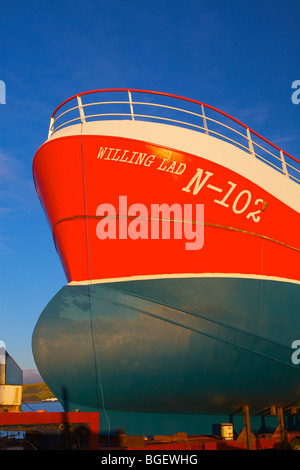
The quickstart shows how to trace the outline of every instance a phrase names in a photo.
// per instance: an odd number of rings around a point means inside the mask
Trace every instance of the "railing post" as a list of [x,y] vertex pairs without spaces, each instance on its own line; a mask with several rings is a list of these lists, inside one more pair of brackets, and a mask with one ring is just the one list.
[[280,149],[280,153],[282,165],[282,169],[285,176],[289,177],[289,176],[286,164],[284,157],[283,151],[281,150]]
[[81,98],[78,94],[77,97],[78,107],[79,109],[81,121],[82,123],[86,121],[85,118],[82,102]]
[[128,89],[129,100],[131,113],[132,120],[134,121],[134,116],[133,107],[131,93]]
[[247,136],[249,148],[250,154],[254,156],[255,158],[255,151],[254,153],[253,143],[251,137],[250,129],[248,127],[247,129]]
[[206,118],[204,110],[204,108],[203,104],[201,104],[202,114],[203,119],[203,123],[205,131],[205,134],[209,135],[208,134],[208,130]]
[[48,139],[50,138],[53,132],[54,119],[55,118],[51,117],[49,128],[48,135]]

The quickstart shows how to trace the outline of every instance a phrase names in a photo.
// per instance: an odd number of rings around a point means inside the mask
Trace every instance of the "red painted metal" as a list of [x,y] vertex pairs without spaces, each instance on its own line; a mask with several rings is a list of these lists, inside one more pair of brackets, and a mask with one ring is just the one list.
[[[35,425],[64,424],[87,424],[89,429],[89,450],[111,450],[109,451],[122,450],[167,451],[174,452],[180,450],[190,450],[194,451],[207,450],[243,450],[247,449],[246,440],[242,439],[225,440],[218,436],[189,436],[181,442],[166,442],[151,440],[152,439],[145,440],[144,445],[135,445],[115,446],[111,445],[103,446],[99,445],[100,415],[98,412],[54,412],[38,411],[36,412],[6,412],[0,413],[0,428],[7,426],[13,426],[26,428],[26,426]],[[281,439],[277,429],[271,436],[257,436],[251,442],[251,450],[277,449],[282,449],[282,444]],[[285,431],[285,443],[284,448],[289,450],[289,444],[294,437],[299,437],[300,433],[295,431],[290,433]]]
[[[298,233],[294,228],[298,223],[299,214],[255,183],[228,169],[206,159],[175,151],[172,154],[172,161],[187,166],[187,174],[166,177],[166,171],[158,171],[165,157],[165,150],[156,145],[138,141],[114,137],[90,136],[72,136],[48,141],[38,150],[33,163],[34,178],[52,229],[55,242],[68,282],[90,279],[108,279],[142,275],[153,275],[168,273],[198,273],[201,266],[201,272],[235,273],[273,276],[299,280],[300,247]],[[205,243],[200,251],[185,250],[185,240],[170,239],[167,244],[162,240],[148,239],[105,240],[105,249],[95,232],[100,219],[96,217],[96,209],[101,202],[113,204],[116,209],[119,205],[118,195],[127,195],[129,205],[137,200],[150,210],[152,204],[161,202],[161,194],[170,206],[176,201],[186,205],[195,202],[203,203],[207,209],[205,215]],[[230,208],[214,202],[215,192],[204,187],[198,197],[182,190],[196,173],[199,167],[213,174],[209,181],[226,192],[230,189],[228,181],[235,183],[236,187],[228,202],[231,206],[239,192],[246,189],[251,196],[251,203],[243,213],[237,214]],[[97,158],[100,146],[126,150],[131,155],[138,152],[156,157],[151,166],[137,165]],[[248,214],[262,209],[263,200],[268,202],[268,209],[260,213],[261,220],[257,223]],[[86,238],[87,220],[89,231],[89,260],[86,249]],[[85,189],[83,185],[81,148],[85,157],[84,167]],[[112,263],[111,259],[122,259],[122,263]],[[264,253],[262,266],[261,249]],[[86,200],[82,197],[86,190]],[[92,154],[96,158],[88,158]]]
[[89,428],[89,450],[96,450],[99,446],[99,412],[54,412],[38,411],[36,412],[6,412],[0,413],[0,426],[17,426],[55,424],[87,424]]
[[[171,451],[169,452],[186,450],[190,451],[211,450],[248,450],[246,440],[242,439],[225,440],[218,436],[189,436],[186,441],[180,442],[145,442],[144,446],[139,447],[135,446],[128,446],[123,449],[130,450],[159,451]],[[290,442],[295,436],[299,436],[300,432],[290,432],[286,434],[286,439],[284,444],[280,441],[280,437],[275,433],[273,435],[267,436],[260,435],[255,437],[255,439],[251,440],[251,450],[269,450],[273,449],[276,450],[283,449],[287,450],[290,449]]]

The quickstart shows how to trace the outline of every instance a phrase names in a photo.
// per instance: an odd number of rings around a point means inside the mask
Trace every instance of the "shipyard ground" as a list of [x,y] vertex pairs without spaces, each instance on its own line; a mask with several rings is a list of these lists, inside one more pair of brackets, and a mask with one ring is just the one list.
[[[300,450],[300,431],[286,431],[282,415],[278,413],[278,426],[273,434],[254,435],[251,431],[247,413],[245,413],[245,427],[238,436],[227,437],[214,435],[208,436],[189,436],[185,433],[180,432],[170,436],[129,436],[125,434],[111,435],[102,435],[99,426],[99,413],[69,412],[50,412],[41,411],[37,412],[0,412],[0,429],[2,433],[0,440],[0,450],[78,450],[115,451],[127,451],[166,452],[191,451],[195,452],[207,450]],[[17,433],[22,433],[22,437],[17,438]]]

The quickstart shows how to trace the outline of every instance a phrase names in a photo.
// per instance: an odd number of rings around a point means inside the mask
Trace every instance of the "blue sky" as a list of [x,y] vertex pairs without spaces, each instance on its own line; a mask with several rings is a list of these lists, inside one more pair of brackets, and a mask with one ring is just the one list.
[[79,92],[105,88],[135,88],[167,92],[198,100],[216,107],[238,119],[300,160],[300,106],[292,103],[292,82],[300,79],[300,31],[299,26],[300,0],[251,0],[142,0],[83,0],[53,0],[48,2],[41,0],[0,0],[0,79],[6,83],[6,104],[0,104],[0,340],[4,341],[9,353],[23,369],[35,368],[31,347],[32,332],[40,314],[49,301],[66,282],[47,224],[34,189],[32,178],[32,160],[37,149],[46,140],[51,113],[62,101]]

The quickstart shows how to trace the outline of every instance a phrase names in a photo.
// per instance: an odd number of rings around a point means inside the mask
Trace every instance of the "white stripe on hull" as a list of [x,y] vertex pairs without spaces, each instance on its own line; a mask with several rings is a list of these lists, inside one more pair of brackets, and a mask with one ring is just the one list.
[[300,281],[292,279],[283,278],[272,276],[259,275],[251,274],[229,273],[181,273],[177,274],[168,274],[148,275],[144,275],[125,277],[117,278],[97,279],[78,281],[72,281],[66,285],[72,286],[81,285],[89,285],[110,283],[132,281],[146,280],[165,279],[195,278],[231,278],[250,279],[283,282],[296,284],[300,284]]

